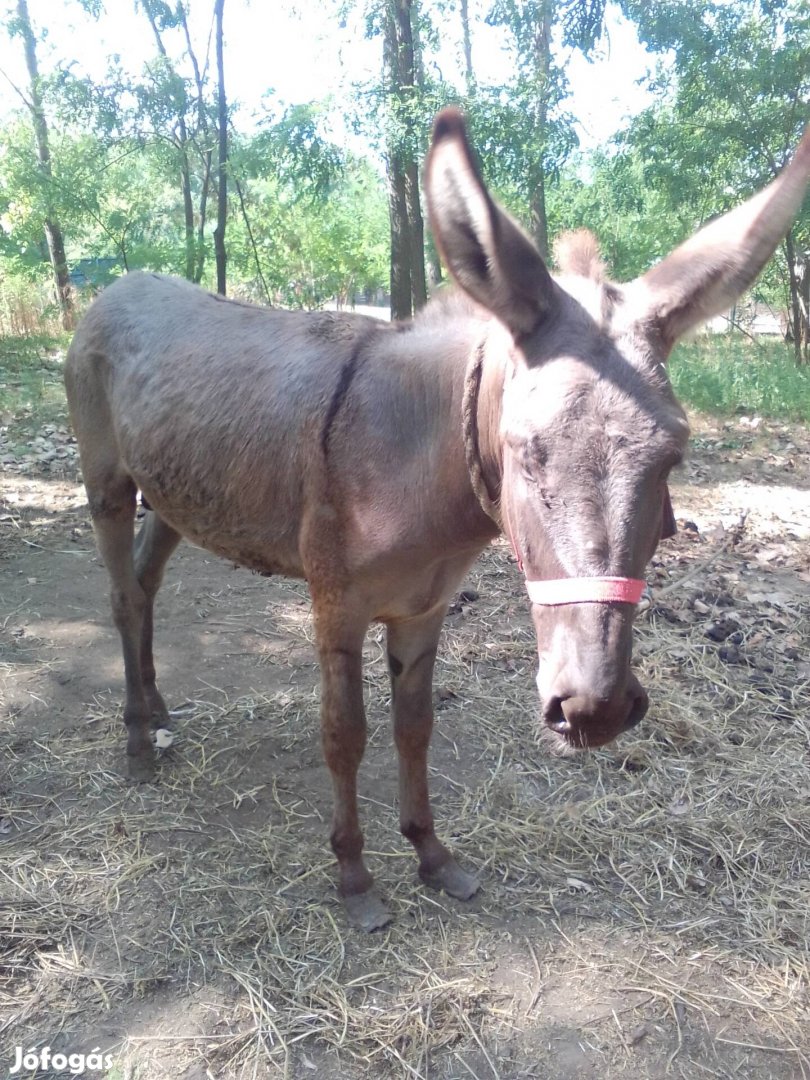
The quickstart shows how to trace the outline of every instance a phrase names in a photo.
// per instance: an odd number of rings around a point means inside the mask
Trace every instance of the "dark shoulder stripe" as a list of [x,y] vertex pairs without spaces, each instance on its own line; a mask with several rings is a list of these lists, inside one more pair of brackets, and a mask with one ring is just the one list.
[[357,369],[362,351],[371,334],[367,333],[357,338],[353,345],[352,352],[342,366],[339,378],[331,399],[321,435],[321,446],[324,456],[328,455],[329,444],[332,428],[342,405],[347,395]]

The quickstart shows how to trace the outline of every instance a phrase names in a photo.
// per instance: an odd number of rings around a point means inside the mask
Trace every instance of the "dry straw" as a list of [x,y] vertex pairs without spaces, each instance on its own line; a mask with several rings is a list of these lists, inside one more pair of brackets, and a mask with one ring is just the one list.
[[[466,907],[416,885],[413,857],[396,830],[395,787],[381,631],[373,631],[366,649],[370,740],[362,788],[370,862],[396,916],[392,928],[364,938],[348,930],[335,892],[328,845],[329,784],[318,754],[316,674],[302,586],[286,585],[264,629],[242,635],[263,662],[254,676],[272,689],[235,698],[216,688],[177,711],[178,738],[153,785],[129,786],[120,777],[121,731],[117,692],[91,703],[82,722],[36,739],[9,722],[1,730],[8,765],[0,856],[0,1042],[7,1045],[106,1045],[120,1057],[120,1076],[299,1077],[551,1077],[580,1075],[617,1076],[810,1077],[808,1034],[809,688],[794,660],[810,651],[807,595],[752,603],[744,542],[718,548],[683,538],[655,571],[662,598],[639,622],[636,658],[654,705],[645,724],[612,748],[567,760],[550,757],[537,737],[533,641],[521,583],[504,544],[487,553],[449,618],[436,676],[437,727],[431,768],[437,821],[464,863],[481,871],[483,893]],[[706,634],[713,621],[733,618],[736,629],[721,642]]]

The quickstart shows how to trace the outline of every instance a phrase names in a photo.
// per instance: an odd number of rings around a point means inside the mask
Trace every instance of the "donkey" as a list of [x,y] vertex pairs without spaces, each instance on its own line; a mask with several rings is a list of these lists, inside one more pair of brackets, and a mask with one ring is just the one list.
[[[541,725],[562,748],[596,748],[641,721],[648,698],[630,667],[632,626],[647,563],[670,523],[666,476],[684,453],[689,426],[669,384],[665,363],[675,341],[691,327],[729,306],[757,276],[799,209],[810,172],[810,130],[782,174],[760,194],[709,225],[634,282],[622,286],[607,280],[594,239],[584,231],[558,245],[559,278],[553,279],[532,241],[488,194],[468,141],[462,115],[452,107],[437,115],[424,183],[433,234],[457,287],[437,295],[413,321],[393,325],[352,314],[273,311],[212,295],[182,280],[132,273],[107,289],[91,306],[75,335],[66,362],[67,391],[98,547],[110,578],[112,611],[123,644],[128,771],[138,781],[154,776],[151,728],[169,722],[153,663],[153,601],[168,559],[181,538],[258,572],[305,578],[310,586],[320,666],[322,744],[335,791],[331,839],[349,921],[369,931],[390,920],[364,861],[355,783],[366,740],[360,649],[371,621],[385,622],[399,775],[399,827],[416,849],[422,881],[464,900],[480,887],[435,835],[428,793],[427,755],[432,726],[432,674],[443,615],[473,560],[502,529],[510,539],[527,583],[538,646]],[[137,490],[149,509],[134,539]]]

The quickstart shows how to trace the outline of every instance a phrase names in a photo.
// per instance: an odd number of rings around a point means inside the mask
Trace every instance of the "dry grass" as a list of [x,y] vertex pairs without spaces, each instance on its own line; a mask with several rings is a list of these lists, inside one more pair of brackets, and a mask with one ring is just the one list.
[[18,336],[47,333],[60,333],[60,327],[58,311],[55,306],[52,288],[38,283],[6,277],[0,283],[0,336]]
[[[317,759],[317,701],[311,677],[265,696],[189,702],[178,713],[179,739],[154,786],[130,787],[117,774],[121,722],[110,700],[94,702],[82,723],[42,740],[6,732],[2,738],[9,763],[0,874],[3,957],[0,986],[3,1044],[99,1045],[105,1017],[116,1021],[106,1043],[141,1076],[178,1075],[195,1064],[207,1076],[570,1076],[554,1057],[562,1044],[597,1062],[600,1076],[808,1076],[808,818],[810,689],[774,654],[730,666],[704,634],[705,622],[685,619],[695,597],[711,595],[714,559],[641,620],[637,653],[655,707],[644,726],[611,749],[562,761],[547,756],[536,737],[532,642],[519,580],[503,547],[494,547],[472,577],[482,598],[451,615],[437,675],[437,727],[433,782],[441,831],[485,881],[482,898],[465,907],[414,886],[411,856],[396,831],[385,704],[387,685],[378,632],[369,639],[370,769],[378,779],[364,786],[371,862],[397,916],[393,928],[365,939],[347,930],[332,884],[332,865],[325,840],[328,784]],[[808,605],[800,600],[779,610],[808,650]],[[309,633],[292,584],[285,630],[293,637]],[[667,564],[677,577],[697,560],[687,551]],[[754,614],[750,634],[768,627],[767,614]],[[131,1002],[144,1004],[142,1023],[132,1023]],[[750,611],[741,585],[734,610]]]

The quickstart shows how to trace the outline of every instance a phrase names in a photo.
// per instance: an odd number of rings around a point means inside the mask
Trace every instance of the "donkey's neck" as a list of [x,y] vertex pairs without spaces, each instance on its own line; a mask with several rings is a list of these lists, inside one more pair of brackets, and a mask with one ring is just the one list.
[[425,387],[419,396],[427,409],[421,428],[438,457],[439,465],[426,482],[437,491],[436,501],[444,518],[449,512],[457,537],[484,543],[499,532],[498,502],[500,495],[502,464],[500,429],[503,387],[512,341],[507,332],[487,314],[464,297],[451,294],[434,299],[416,319],[407,369],[420,371]]
[[465,455],[472,488],[482,509],[500,529],[502,524],[499,506],[502,480],[502,456],[500,450],[500,429],[504,376],[504,361],[495,351],[488,349],[488,334],[475,346],[467,366],[463,399],[463,434]]

